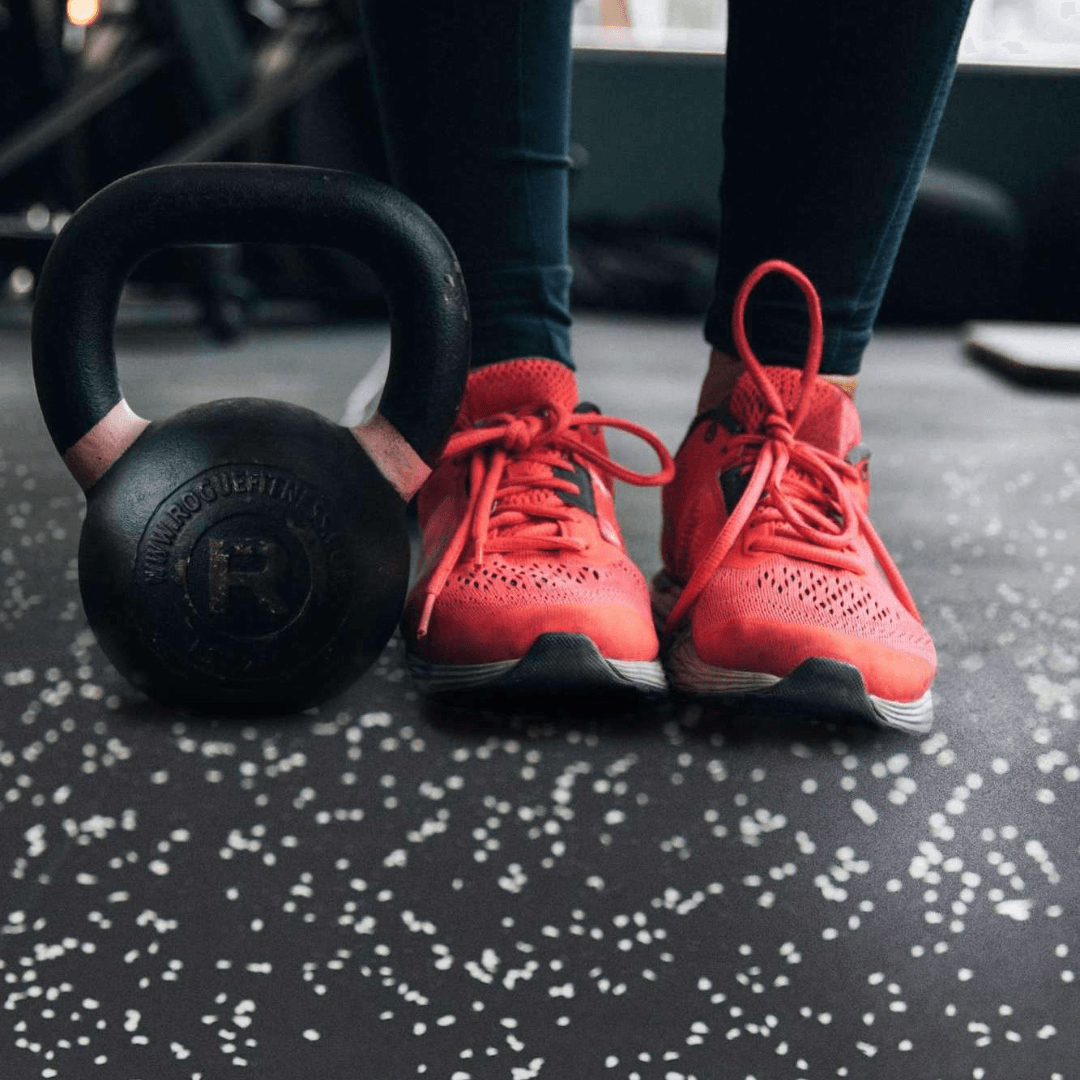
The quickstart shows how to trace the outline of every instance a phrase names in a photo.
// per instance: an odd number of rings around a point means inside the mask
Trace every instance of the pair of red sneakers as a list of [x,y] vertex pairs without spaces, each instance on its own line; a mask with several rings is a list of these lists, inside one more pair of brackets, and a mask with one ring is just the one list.
[[[421,688],[432,694],[503,693],[517,696],[628,691],[660,695],[668,688],[733,705],[841,719],[859,718],[917,733],[931,724],[935,650],[902,579],[867,517],[869,479],[858,414],[849,395],[818,374],[822,340],[820,306],[808,279],[788,264],[772,260],[751,273],[737,300],[734,327],[743,370],[727,402],[696,417],[673,462],[656,435],[579,403],[574,373],[554,360],[512,359],[472,371],[456,424],[439,464],[417,497],[423,548],[419,579],[409,595],[402,624],[411,672]],[[812,328],[805,368],[763,367],[741,332],[746,296],[760,277],[773,270],[792,276],[807,297]],[[650,587],[625,550],[615,515],[612,480],[663,486],[663,568]],[[653,476],[632,472],[609,458],[602,430],[607,426],[633,432],[653,446],[662,467]]]

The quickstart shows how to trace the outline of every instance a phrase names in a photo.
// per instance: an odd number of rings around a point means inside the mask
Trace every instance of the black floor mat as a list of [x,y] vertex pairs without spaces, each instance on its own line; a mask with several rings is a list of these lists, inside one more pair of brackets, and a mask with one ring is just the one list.
[[[208,1080],[221,1077],[469,1080],[604,1077],[614,1080],[1073,1078],[1080,1053],[1076,898],[1080,887],[1080,625],[1077,599],[1080,427],[1074,399],[1012,387],[963,359],[958,340],[942,335],[885,335],[872,346],[860,394],[866,441],[874,447],[874,516],[937,640],[941,661],[935,727],[929,737],[725,714],[682,702],[605,715],[550,707],[513,715],[432,706],[415,695],[396,639],[360,683],[320,710],[285,720],[185,718],[144,702],[112,674],[83,622],[73,567],[82,498],[51,449],[32,398],[25,332],[4,330],[0,354],[0,891],[0,1074],[6,1080]],[[378,345],[357,330],[254,335],[233,351],[159,331],[121,337],[121,372],[133,407],[153,417],[204,397],[263,392],[334,412]],[[697,324],[595,319],[578,328],[582,394],[677,441],[705,361]],[[657,495],[621,491],[631,551],[649,573],[656,568]]]

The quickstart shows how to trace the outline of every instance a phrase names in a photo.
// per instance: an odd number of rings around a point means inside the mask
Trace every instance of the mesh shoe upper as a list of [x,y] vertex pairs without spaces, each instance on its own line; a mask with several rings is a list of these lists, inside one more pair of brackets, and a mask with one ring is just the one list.
[[[574,372],[554,361],[529,358],[489,365],[472,372],[454,430],[436,469],[418,496],[418,514],[424,542],[420,576],[406,603],[403,628],[412,653],[438,664],[482,664],[521,657],[541,633],[586,633],[607,659],[653,660],[659,652],[644,579],[625,551],[614,513],[612,478],[638,483],[661,483],[672,474],[671,458],[654,436],[628,422],[580,410]],[[609,460],[601,427],[616,426],[643,436],[657,450],[663,469],[656,477],[641,476]]]

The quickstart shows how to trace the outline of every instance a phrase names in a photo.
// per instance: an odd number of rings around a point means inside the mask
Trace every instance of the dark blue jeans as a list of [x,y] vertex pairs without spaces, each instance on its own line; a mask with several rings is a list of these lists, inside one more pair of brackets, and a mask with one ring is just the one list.
[[[858,371],[952,81],[957,49],[971,0],[834,0],[818,5],[801,0],[730,0],[719,257],[715,297],[705,318],[706,341],[732,353],[730,321],[735,290],[750,269],[765,258],[786,258],[810,276],[822,299],[826,332],[822,372],[847,375]],[[469,291],[474,331],[474,365],[523,356],[545,356],[571,363],[567,224],[569,156],[572,0],[425,0],[421,5],[365,0],[364,21],[394,182],[432,214],[459,254]],[[751,344],[766,362],[801,366],[806,340],[805,306],[795,287],[772,274],[755,292],[747,313]]]

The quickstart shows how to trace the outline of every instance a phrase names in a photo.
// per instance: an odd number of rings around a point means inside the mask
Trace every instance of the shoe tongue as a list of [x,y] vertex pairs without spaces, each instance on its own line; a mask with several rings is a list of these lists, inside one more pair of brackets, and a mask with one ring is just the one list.
[[563,364],[553,360],[541,358],[526,358],[510,360],[480,367],[470,373],[458,425],[468,427],[485,418],[504,412],[532,411],[551,402],[572,411],[579,401],[575,373]]
[[[470,372],[466,392],[457,423],[458,428],[466,428],[498,413],[534,412],[546,405],[555,404],[572,411],[578,403],[578,391],[575,373],[563,364],[546,358],[522,358],[486,365]],[[512,460],[507,464],[505,476],[508,482],[528,485],[529,481],[547,479],[552,476],[552,466],[527,460]],[[514,502],[518,507],[565,506],[565,502],[556,491],[542,485],[515,495]]]
[[[831,454],[842,457],[861,441],[861,426],[855,405],[847,394],[825,379],[815,377],[810,387],[810,405],[805,418],[796,433],[797,438]],[[749,432],[761,432],[770,411],[769,405],[750,373],[746,372],[741,375],[734,388],[729,406],[730,413]],[[768,366],[763,368],[764,374],[777,393],[788,417],[794,412],[802,395],[802,370],[788,367]]]

